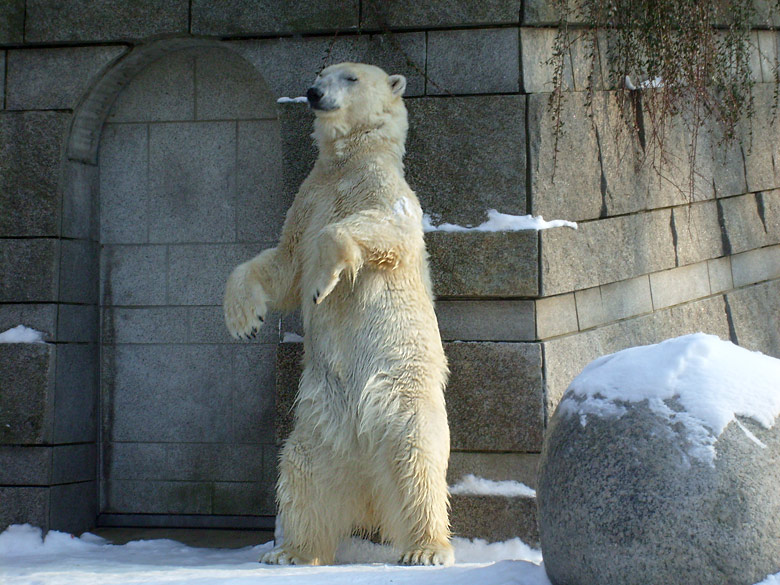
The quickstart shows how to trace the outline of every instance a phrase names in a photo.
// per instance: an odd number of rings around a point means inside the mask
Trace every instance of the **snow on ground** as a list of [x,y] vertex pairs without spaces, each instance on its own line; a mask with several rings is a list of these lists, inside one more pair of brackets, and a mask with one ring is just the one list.
[[[734,420],[752,440],[762,445],[735,417],[739,416],[751,418],[766,428],[771,428],[780,412],[780,360],[735,345],[716,336],[698,333],[667,340],[658,344],[631,348],[599,358],[590,363],[568,388],[573,392],[561,404],[562,412],[579,415],[582,424],[587,424],[588,415],[619,417],[626,413],[625,404],[646,401],[654,413],[669,420],[670,426],[682,424],[691,443],[689,455],[711,463],[715,457],[714,444],[727,425]],[[669,404],[674,399],[683,410],[673,409]]]
[[461,539],[454,540],[458,563],[451,567],[405,567],[392,564],[399,555],[387,547],[356,540],[339,549],[340,562],[361,563],[320,567],[284,567],[261,565],[256,560],[271,547],[271,543],[239,549],[202,549],[189,547],[171,540],[134,541],[123,545],[112,545],[103,539],[87,533],[79,538],[52,530],[43,539],[40,529],[27,525],[13,525],[0,535],[0,581],[5,585],[93,585],[97,583],[109,585],[321,585],[377,585],[391,583],[399,585],[507,585],[550,585],[540,564],[540,552],[526,546],[517,539],[503,543],[489,544]]
[[560,219],[545,221],[542,216],[518,216],[501,213],[494,209],[487,210],[488,220],[476,227],[466,227],[449,223],[444,223],[437,225],[433,225],[431,216],[426,213],[423,217],[423,228],[425,232],[435,231],[452,232],[458,232],[477,231],[486,232],[532,230],[539,230],[557,227],[570,227],[576,230],[578,226],[575,222]]
[[277,99],[277,103],[308,103],[308,99],[304,96],[299,96],[294,98],[286,97],[281,97]]
[[535,498],[536,494],[535,490],[517,481],[497,481],[485,479],[471,474],[464,476],[461,480],[449,488],[449,493],[453,495],[487,495],[511,497],[518,497]]
[[43,339],[43,333],[27,327],[23,325],[18,325],[18,326],[1,333],[0,334],[0,343],[45,343]]

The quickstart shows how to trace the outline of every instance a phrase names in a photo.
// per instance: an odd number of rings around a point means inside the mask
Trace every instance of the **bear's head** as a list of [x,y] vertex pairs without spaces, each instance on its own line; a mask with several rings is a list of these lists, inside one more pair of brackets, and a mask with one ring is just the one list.
[[406,78],[401,75],[389,75],[379,68],[371,65],[355,63],[341,63],[324,68],[317,76],[314,83],[307,91],[308,102],[315,115],[315,137],[322,148],[340,139],[371,132],[404,146],[408,126],[407,115],[402,96],[406,87]]

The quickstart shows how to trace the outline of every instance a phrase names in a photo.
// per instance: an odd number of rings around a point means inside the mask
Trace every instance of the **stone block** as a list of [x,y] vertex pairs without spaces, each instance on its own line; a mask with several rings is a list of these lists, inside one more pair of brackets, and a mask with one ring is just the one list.
[[180,305],[222,305],[225,283],[233,268],[239,264],[252,258],[264,249],[276,244],[262,243],[250,245],[230,245],[226,244],[204,245],[178,245],[169,247],[168,290],[168,299],[171,304]]
[[717,124],[710,124],[707,129],[706,139],[709,144],[709,155],[707,159],[711,167],[711,172],[714,190],[717,197],[725,197],[742,194],[748,191],[744,155],[738,136],[730,139],[723,136],[723,132]]
[[304,95],[319,71],[326,66],[346,61],[371,63],[383,69],[390,74],[402,74],[407,78],[406,97],[419,96],[425,92],[425,81],[424,68],[426,49],[425,32],[412,32],[407,33],[340,36],[296,37],[257,41],[234,41],[227,44],[256,67],[263,76],[275,96],[294,97]]
[[733,282],[735,288],[780,277],[780,245],[775,245],[738,254],[731,256]]
[[254,345],[258,344],[279,343],[279,317],[272,313],[266,315],[265,324],[259,331],[256,338],[248,340],[237,340],[230,335],[225,324],[223,309],[220,304],[219,306],[194,306],[186,308],[186,317],[188,325],[188,342],[192,343],[245,344]]
[[[557,26],[561,18],[560,9],[560,3],[549,0],[526,0],[523,4],[522,13],[521,15],[523,24],[537,26],[542,25],[553,26]],[[582,22],[578,17],[578,10],[581,6],[580,0],[567,0],[567,7],[570,12],[568,18],[568,22]]]
[[166,55],[150,64],[134,77],[117,96],[106,122],[149,122],[195,120],[195,78],[194,73],[196,52],[191,50],[183,50]]
[[462,538],[477,538],[493,542],[503,542],[518,537],[525,543],[533,547],[539,547],[539,535],[536,518],[536,500],[532,498],[489,496],[452,496],[450,502],[450,519],[453,535]]
[[0,6],[0,44],[13,44],[22,43],[24,38],[24,26],[25,0],[8,0]]
[[[98,240],[99,224],[98,209],[101,196],[99,172],[96,166],[69,160],[65,162],[62,208],[62,236],[68,238]],[[137,216],[134,221],[139,221]],[[106,170],[104,166],[101,170]]]
[[672,226],[676,255],[676,264],[682,266],[721,256],[726,252],[719,219],[718,203],[714,201],[707,201],[684,206],[676,207],[672,210]]
[[[195,93],[195,110],[198,120],[272,119],[276,118],[276,106],[273,94],[261,75],[249,62],[241,58],[232,51],[225,49],[212,49],[197,55],[195,61],[195,78],[197,87]],[[252,11],[256,13],[265,11]]]
[[776,74],[778,66],[778,35],[776,30],[760,30],[756,31],[757,37],[762,79],[764,83],[776,83]]
[[107,307],[103,309],[102,326],[102,342],[109,344],[187,343],[190,339],[189,330],[189,309],[184,307]]
[[577,334],[544,342],[544,365],[546,386],[545,405],[547,417],[551,415],[569,384],[587,364],[598,357],[630,347],[657,343],[666,339],[690,333],[702,332],[714,334],[723,339],[729,339],[729,327],[723,297],[715,297],[656,311],[647,315],[631,318]]
[[293,429],[294,419],[295,397],[297,393],[300,377],[303,370],[303,361],[304,352],[303,343],[282,343],[277,348],[276,375],[276,442],[280,446]]
[[740,131],[741,146],[743,150],[748,190],[752,192],[768,190],[780,186],[780,178],[774,161],[780,158],[780,147],[774,137],[780,127],[780,123],[774,113],[774,95],[775,87],[774,83],[757,83],[752,90],[756,112],[751,120],[743,120]]
[[[0,274],[5,275],[0,291],[0,302],[50,302],[57,301],[59,268],[59,241],[52,239],[2,239],[0,243]],[[12,275],[11,279],[6,275]]]
[[101,513],[176,514],[212,514],[212,484],[200,482],[107,480],[104,485],[105,505]]
[[707,261],[710,287],[710,292],[713,294],[730,290],[733,288],[733,282],[731,268],[731,261],[730,257],[723,257]]
[[506,297],[536,296],[539,290],[538,273],[538,237],[536,231],[527,230],[512,232],[431,232],[426,235],[426,244],[429,252],[434,293],[440,298],[455,297]]
[[214,483],[213,507],[212,514],[241,515],[272,515],[276,513],[274,484],[272,481],[267,483],[255,482],[218,482]]
[[165,246],[148,246],[140,245],[112,246],[108,245],[103,247],[101,255],[101,302],[103,306],[120,305],[161,305],[166,303],[167,281],[167,260],[168,252]]
[[52,447],[36,446],[2,445],[0,449],[0,485],[11,486],[46,486],[50,483],[52,460]]
[[149,138],[148,124],[106,124],[103,130],[99,153],[100,166],[99,179],[100,225],[101,243],[148,243],[149,222],[148,218],[149,200],[148,186]]
[[[445,343],[451,372],[446,394],[452,449],[476,451],[512,451],[531,452],[540,450],[543,430],[543,410],[541,364],[541,345],[533,343],[471,343]],[[484,425],[486,420],[492,421],[489,426]],[[485,368],[484,364],[491,364],[491,368]]]
[[97,305],[87,305],[65,304],[58,304],[57,341],[62,342],[91,343],[96,343],[98,339],[99,329],[99,313]]
[[45,341],[52,341],[56,339],[57,325],[57,315],[58,307],[54,304],[0,304],[0,334],[21,324],[41,332]]
[[487,301],[465,301],[438,301],[435,306],[441,336],[443,340],[496,341],[525,341],[534,339],[534,302],[505,300]]
[[6,109],[19,110],[75,109],[81,99],[108,65],[116,60],[128,50],[124,46],[92,46],[90,47],[61,47],[54,49],[34,49],[14,50],[8,51],[6,78]]
[[235,210],[236,152],[236,122],[201,122],[151,125],[149,133],[149,199],[155,203],[149,206],[149,241],[155,243],[180,242],[230,242],[235,240],[236,218]]
[[683,303],[692,300],[702,298],[710,294],[709,281],[709,275],[706,262],[699,263],[650,274],[650,286],[652,294],[652,306],[656,310]]
[[780,358],[780,332],[776,326],[780,321],[780,281],[774,280],[769,282],[752,286],[729,292],[726,296],[738,344],[749,349],[767,354],[776,358]]
[[4,51],[0,51],[0,97],[0,109],[5,109],[5,83],[6,61],[6,51],[2,50]]
[[641,276],[636,278],[604,285],[576,292],[576,311],[579,322],[579,328],[582,330],[645,313],[653,312],[650,281],[647,276]]
[[98,515],[97,482],[93,481],[75,483],[63,485],[55,485],[50,488],[50,529],[73,534],[79,534],[95,527]]
[[60,246],[60,267],[59,300],[65,303],[97,304],[99,291],[99,246],[97,242],[86,240],[72,240],[62,239]]
[[[103,388],[104,402],[109,410],[106,414],[112,422],[111,439],[115,441],[190,442],[227,442],[232,440],[232,407],[234,383],[230,376],[226,376],[226,368],[230,367],[233,347],[213,345],[120,345],[113,347],[103,346]],[[139,427],[137,420],[148,421],[145,425]],[[148,412],[155,412],[154,418],[149,416]]]
[[0,530],[5,530],[9,525],[26,523],[34,526],[47,527],[49,520],[49,489],[44,487],[26,487],[0,487],[0,499],[4,503],[0,510]]
[[97,441],[98,384],[98,346],[90,344],[58,344],[57,351],[56,389],[54,419],[54,442],[61,443],[92,442]]
[[277,121],[242,121],[238,123],[238,157],[237,170],[236,233],[239,242],[266,242],[278,240],[287,211],[291,205],[299,184],[289,190],[284,188],[282,179],[283,169],[282,160],[285,155],[280,148],[280,139],[279,126]]
[[68,484],[87,481],[95,482],[97,470],[96,468],[97,456],[95,443],[84,443],[86,444],[58,445],[51,448],[51,484]]
[[273,344],[232,347],[229,348],[233,361],[232,428],[235,441],[243,443],[273,443],[275,436],[276,371],[277,347]]
[[456,0],[447,2],[410,4],[401,0],[368,0],[362,4],[361,26],[373,29],[400,28],[471,26],[501,24],[518,24],[521,2],[517,0],[502,0],[478,3],[467,0]]
[[535,490],[539,455],[528,453],[496,453],[462,452],[452,451],[450,455],[447,475],[449,484],[452,485],[468,474],[495,481],[519,481]]
[[526,210],[525,102],[524,96],[473,96],[456,98],[426,98],[407,101],[410,125],[406,160],[407,180],[419,197],[423,211],[442,221],[464,225],[478,225],[486,220],[486,211],[491,208],[510,214],[525,214]]
[[536,310],[536,335],[538,339],[544,339],[572,332],[578,330],[578,323],[577,310],[574,294],[569,294],[540,298],[535,302]]
[[78,0],[70,1],[66,10],[57,0],[28,0],[26,4],[25,31],[25,41],[30,42],[97,41],[143,39],[156,35],[188,33],[188,15],[189,5],[186,0],[142,0],[131,2],[120,0],[109,0],[96,3],[90,0]]
[[671,212],[667,209],[588,222],[579,224],[579,229],[551,229],[541,231],[541,278],[543,295],[548,296],[623,280],[673,267],[675,263],[673,236],[670,226]]
[[[553,56],[556,33],[556,29],[550,28],[520,28],[520,38],[522,61],[522,85],[524,93],[533,94],[551,92],[553,88],[553,81],[554,67],[548,60]],[[574,91],[574,77],[571,59],[564,60],[563,87],[570,91]]]
[[52,413],[54,404],[55,346],[50,344],[0,344],[0,380],[2,380],[2,392],[0,392],[0,444],[30,445],[48,443],[52,438]]
[[339,31],[358,28],[359,10],[357,0],[340,1],[330,0],[314,3],[298,0],[289,1],[274,0],[265,4],[262,10],[258,10],[255,4],[248,0],[229,0],[215,4],[206,0],[193,0],[192,5],[192,34],[223,36],[230,35],[249,35],[292,34]]
[[59,176],[62,150],[70,118],[69,114],[62,112],[3,112],[0,116],[0,208],[3,212],[0,216],[0,233],[3,237],[26,236],[57,236],[60,229],[60,203]]
[[741,196],[719,200],[722,207],[722,214],[731,253],[738,253],[773,244],[780,242],[780,191],[774,190],[765,192],[751,193]]
[[[428,82],[426,90],[427,95],[515,93],[519,92],[519,37],[517,28],[499,28],[497,29],[433,31],[428,32],[427,70]],[[458,54],[458,59],[452,59],[453,54]]]

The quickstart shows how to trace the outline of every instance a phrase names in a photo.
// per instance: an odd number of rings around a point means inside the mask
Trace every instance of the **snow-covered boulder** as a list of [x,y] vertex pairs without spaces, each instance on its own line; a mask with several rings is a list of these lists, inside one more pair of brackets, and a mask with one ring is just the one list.
[[749,351],[709,335],[694,334],[650,346],[633,348],[595,360],[573,381],[551,419],[543,450],[537,494],[541,541],[546,570],[553,584],[604,585],[663,583],[710,585],[755,583],[780,570],[780,378],[780,360]]

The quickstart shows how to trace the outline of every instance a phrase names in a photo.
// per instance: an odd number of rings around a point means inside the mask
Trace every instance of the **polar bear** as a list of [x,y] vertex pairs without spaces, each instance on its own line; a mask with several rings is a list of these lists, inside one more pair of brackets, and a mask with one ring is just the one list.
[[236,338],[255,334],[269,308],[286,311],[301,307],[304,329],[304,369],[297,394],[294,429],[281,450],[277,500],[285,542],[262,558],[262,562],[282,564],[332,564],[338,543],[355,531],[375,532],[402,551],[400,562],[407,564],[450,564],[455,561],[450,540],[446,475],[449,452],[449,431],[443,393],[449,373],[435,315],[419,201],[404,179],[403,161],[408,123],[404,102],[405,78],[366,64],[344,63],[324,68],[306,95],[315,115],[313,136],[319,149],[318,159],[287,213],[279,244],[234,269],[227,283],[224,306],[227,327]]

